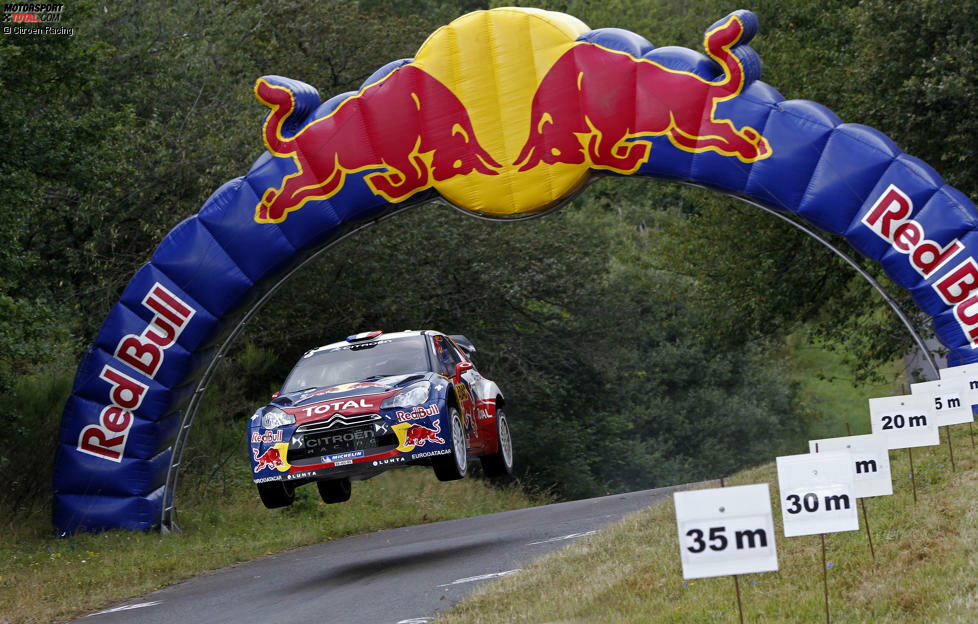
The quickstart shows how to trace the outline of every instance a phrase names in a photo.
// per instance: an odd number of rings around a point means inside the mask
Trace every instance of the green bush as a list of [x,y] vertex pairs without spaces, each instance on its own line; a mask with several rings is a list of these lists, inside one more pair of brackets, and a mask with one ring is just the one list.
[[19,377],[6,392],[0,395],[0,412],[4,419],[4,426],[0,428],[0,483],[5,484],[0,490],[0,525],[15,517],[40,516],[50,509],[53,460],[58,441],[61,413],[71,389],[74,371],[64,366],[50,365],[37,372]]

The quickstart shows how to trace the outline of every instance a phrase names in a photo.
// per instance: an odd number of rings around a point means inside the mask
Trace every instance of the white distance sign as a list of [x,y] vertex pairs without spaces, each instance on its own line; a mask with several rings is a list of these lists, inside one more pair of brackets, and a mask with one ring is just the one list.
[[768,484],[752,485],[674,493],[674,498],[683,573],[683,579],[689,579],[778,570],[773,519]]
[[972,390],[978,390],[978,363],[974,364],[969,364],[941,369],[939,372],[941,379],[947,379],[964,378],[968,379]]
[[931,414],[930,405],[932,398],[921,395],[902,395],[869,399],[870,414],[873,433],[883,436],[889,449],[895,449],[936,445],[940,444],[938,429]]
[[972,414],[970,392],[966,390],[966,379],[952,379],[931,381],[911,384],[911,394],[917,396],[931,397],[931,413],[937,426],[961,424],[975,421]]
[[825,453],[776,457],[784,533],[786,537],[855,530],[859,528],[855,497],[853,493],[850,455],[846,452],[829,452]]
[[968,364],[959,366],[946,368],[939,371],[941,380],[962,380],[963,384],[963,391],[967,393],[966,397],[962,397],[962,402],[972,406],[972,413],[978,404],[978,364]]
[[888,449],[885,440],[879,436],[870,434],[808,441],[811,453],[837,452],[849,452],[853,483],[853,493],[856,498],[891,495],[893,491]]

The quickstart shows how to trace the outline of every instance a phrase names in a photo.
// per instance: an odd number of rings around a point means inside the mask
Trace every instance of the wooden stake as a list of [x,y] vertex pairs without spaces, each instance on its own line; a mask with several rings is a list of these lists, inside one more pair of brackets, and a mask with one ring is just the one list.
[[741,599],[739,587],[738,575],[733,575],[737,600],[739,619],[740,624],[744,623]]
[[[737,601],[739,620],[740,624],[744,622],[741,598],[739,587],[738,575],[732,575],[734,580],[735,590]],[[720,486],[721,488],[725,487],[724,477],[722,475],[720,478]]]
[[826,624],[829,624],[830,620],[829,607],[829,599],[827,585],[827,569],[826,558],[825,533],[820,534],[821,539],[822,559],[823,583],[825,603]]
[[917,496],[915,484],[915,480],[913,463],[912,456],[912,448],[907,447],[910,466],[910,476],[912,484],[913,495],[915,506],[917,502]]
[[952,444],[951,438],[950,425],[943,426],[947,437],[947,442],[949,451],[950,461],[952,469],[952,473],[956,471]]
[[873,561],[875,562],[875,554],[869,526],[865,503],[865,499],[861,498],[859,500],[862,508],[867,537]]

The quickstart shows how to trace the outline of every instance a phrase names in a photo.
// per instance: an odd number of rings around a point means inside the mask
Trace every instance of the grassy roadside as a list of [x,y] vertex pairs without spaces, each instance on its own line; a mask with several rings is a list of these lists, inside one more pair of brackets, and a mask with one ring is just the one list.
[[[957,470],[951,473],[945,446],[914,450],[919,502],[913,503],[906,451],[891,451],[895,495],[868,499],[866,504],[876,555],[873,562],[864,530],[826,535],[830,612],[832,622],[917,623],[924,622],[973,623],[978,609],[978,507],[972,495],[978,485],[977,450],[972,448],[966,425],[953,429]],[[681,570],[672,500],[665,504],[637,512],[610,529],[576,543],[484,588],[436,620],[438,624],[467,624],[512,622],[559,623],[738,622],[734,582],[728,577],[683,581]],[[737,474],[726,481],[731,485],[768,482],[771,486],[780,570],[774,573],[743,575],[739,579],[745,622],[824,622],[820,537],[784,538],[777,498],[777,477],[773,463]]]
[[[916,623],[923,622],[974,622],[978,607],[978,505],[972,496],[978,483],[978,453],[966,424],[951,429],[957,470],[951,470],[946,439],[942,430],[942,445],[913,450],[918,502],[914,503],[909,476],[909,459],[906,451],[890,451],[895,495],[865,500],[876,556],[872,560],[862,518],[859,531],[826,535],[830,613],[832,622]],[[683,581],[679,556],[674,507],[671,501],[633,514],[606,531],[584,539],[480,590],[435,621],[440,624],[523,622],[577,623],[738,622],[734,582],[728,577]],[[745,622],[819,622],[825,620],[820,540],[818,535],[784,539],[777,495],[777,473],[773,462],[726,478],[727,485],[770,483],[780,571],[739,577]],[[866,398],[899,393],[902,370],[898,364],[884,374],[894,382],[856,387],[850,381],[826,378],[824,371],[841,371],[838,355],[803,344],[793,344],[791,374],[821,416],[809,424],[811,438],[845,435],[848,421],[853,434],[870,432]]]
[[353,534],[527,507],[546,501],[532,499],[517,488],[493,488],[474,478],[448,483],[438,482],[429,469],[411,468],[386,473],[368,481],[355,483],[351,502],[338,505],[322,505],[315,487],[299,488],[295,505],[284,510],[265,510],[251,484],[242,480],[223,493],[219,500],[194,498],[191,492],[181,494],[179,522],[183,535],[162,537],[157,533],[108,532],[57,539],[46,532],[51,523],[45,518],[5,528],[0,545],[0,621],[15,624],[60,621],[104,608],[113,603],[209,571],[268,554]]

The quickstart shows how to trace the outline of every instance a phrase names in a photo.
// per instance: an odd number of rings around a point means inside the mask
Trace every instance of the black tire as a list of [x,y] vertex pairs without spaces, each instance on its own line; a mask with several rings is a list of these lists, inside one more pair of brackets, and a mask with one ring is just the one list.
[[499,443],[499,447],[496,453],[480,457],[480,462],[484,473],[487,478],[497,481],[505,481],[512,477],[513,471],[513,462],[512,441],[507,419],[502,409],[497,408],[496,415],[497,432]]
[[464,430],[458,410],[454,407],[449,407],[450,442],[452,450],[451,454],[434,458],[432,465],[437,478],[441,481],[449,481],[461,479],[465,477],[468,465],[468,453]]
[[283,482],[269,482],[265,483],[256,484],[262,502],[266,508],[271,509],[290,506],[294,501],[295,495],[294,488],[286,486]]
[[328,504],[332,504],[345,502],[349,500],[351,496],[351,483],[348,477],[338,479],[322,480],[317,482],[319,493],[323,501]]

